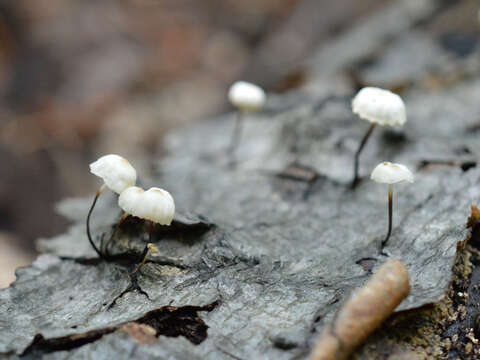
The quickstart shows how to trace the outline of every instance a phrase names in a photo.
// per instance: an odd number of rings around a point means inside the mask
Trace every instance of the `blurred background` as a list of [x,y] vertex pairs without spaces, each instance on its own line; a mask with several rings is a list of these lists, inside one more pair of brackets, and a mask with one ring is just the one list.
[[[118,153],[128,158],[142,174],[149,174],[152,157],[162,156],[162,137],[170,130],[229,111],[226,92],[231,83],[239,79],[255,82],[269,91],[282,92],[297,89],[318,96],[333,92],[351,94],[361,86],[376,80],[369,77],[368,66],[372,62],[371,53],[381,53],[392,37],[411,32],[410,39],[428,35],[428,42],[406,50],[406,56],[414,56],[417,50],[439,48],[457,58],[463,58],[478,50],[478,1],[370,0],[101,0],[0,0],[0,188],[0,287],[7,286],[14,278],[14,267],[27,264],[35,258],[34,240],[64,232],[68,224],[54,212],[54,204],[64,197],[93,195],[101,183],[89,173],[88,164],[105,153]],[[407,11],[402,12],[393,33],[388,24],[378,25],[375,31],[385,31],[376,47],[369,44],[368,31],[352,46],[370,48],[369,53],[339,68],[336,64],[349,56],[348,50],[335,48],[336,40],[369,22],[395,6],[408,6]],[[406,84],[392,82],[383,86],[401,90]],[[432,90],[436,83],[429,83]]]

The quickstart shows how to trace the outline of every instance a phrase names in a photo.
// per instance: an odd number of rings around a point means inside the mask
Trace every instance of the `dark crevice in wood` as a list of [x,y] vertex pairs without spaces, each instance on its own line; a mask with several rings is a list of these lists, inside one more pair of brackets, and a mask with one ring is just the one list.
[[[161,335],[169,337],[174,337],[183,336],[197,346],[207,338],[208,325],[199,317],[198,312],[204,311],[209,312],[219,305],[219,300],[204,306],[184,306],[180,307],[172,306],[165,306],[147,313],[133,322],[146,325],[155,329],[157,337]],[[98,330],[89,331],[85,333],[71,335],[57,338],[45,339],[42,334],[37,334],[31,343],[24,351],[21,357],[28,359],[34,359],[39,358],[44,354],[60,351],[68,351],[96,341],[100,339],[105,335],[112,333],[120,328],[123,324]]]

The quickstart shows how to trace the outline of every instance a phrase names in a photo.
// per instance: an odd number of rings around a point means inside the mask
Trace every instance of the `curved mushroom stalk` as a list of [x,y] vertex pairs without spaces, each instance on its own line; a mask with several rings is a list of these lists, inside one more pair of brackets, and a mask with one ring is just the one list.
[[382,249],[385,247],[390,237],[392,230],[393,197],[393,184],[404,181],[408,182],[413,183],[414,181],[413,175],[407,167],[401,164],[397,164],[388,162],[383,162],[378,165],[374,169],[371,174],[371,179],[379,183],[384,183],[389,185],[388,196],[388,230],[387,234],[385,238],[381,244]]
[[97,247],[93,241],[93,240],[91,236],[90,225],[90,218],[97,201],[99,197],[102,193],[106,187],[105,184],[100,187],[95,196],[92,204],[89,210],[86,220],[86,230],[88,239],[91,245],[100,258],[105,259],[105,257],[102,253]]
[[231,104],[238,109],[233,132],[231,142],[227,151],[228,155],[232,158],[235,151],[240,141],[243,124],[243,118],[246,113],[260,110],[264,105],[266,101],[266,94],[262,88],[254,84],[243,81],[238,81],[231,86],[228,93],[228,98]]
[[371,123],[370,127],[360,143],[359,147],[355,154],[354,161],[354,170],[353,179],[351,185],[352,190],[358,185],[359,179],[358,171],[359,169],[359,158],[361,153],[376,125],[391,127],[399,126],[403,126],[407,120],[405,105],[401,97],[387,90],[373,87],[365,87],[359,91],[352,101],[352,112],[361,118]]
[[142,254],[142,261],[132,275],[138,272],[145,263],[147,258],[148,252],[157,248],[152,243],[152,232],[154,223],[158,223],[162,225],[170,225],[173,219],[175,211],[175,205],[173,197],[165,190],[154,187],[146,191],[139,187],[133,186],[128,188],[121,193],[118,201],[119,205],[126,213],[149,221],[149,240]]
[[354,174],[353,179],[351,184],[351,188],[353,189],[358,185],[359,181],[358,171],[359,165],[359,158],[362,151],[365,145],[373,131],[376,125],[375,123],[372,123],[363,138],[355,154],[354,161]]
[[381,245],[383,249],[385,247],[390,237],[392,229],[392,220],[393,200],[393,184],[389,184],[388,199],[388,231],[386,236]]
[[145,247],[142,253],[141,257],[142,261],[140,263],[137,267],[131,274],[132,275],[136,274],[146,263],[147,262],[149,253],[156,254],[160,253],[159,252],[158,248],[151,241],[152,226],[152,222],[150,222],[150,231],[149,242]]
[[233,158],[234,153],[239,144],[241,136],[243,125],[243,112],[239,110],[236,114],[235,125],[234,123],[234,128],[231,139],[230,144],[227,151],[229,157]]
[[129,187],[135,185],[137,176],[136,171],[126,159],[118,155],[110,154],[101,157],[90,165],[90,171],[95,175],[101,178],[104,182],[104,183],[97,192],[92,204],[89,210],[86,221],[86,228],[88,240],[96,252],[102,259],[106,259],[106,257],[98,248],[95,244],[92,239],[90,228],[90,218],[97,201],[99,197],[106,188],[111,189],[115,193],[119,194]]

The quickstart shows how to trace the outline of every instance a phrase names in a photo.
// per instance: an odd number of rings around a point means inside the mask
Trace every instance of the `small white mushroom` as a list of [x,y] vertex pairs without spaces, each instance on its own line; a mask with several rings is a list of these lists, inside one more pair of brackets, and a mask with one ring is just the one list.
[[382,162],[374,168],[371,174],[371,179],[379,183],[384,183],[389,185],[388,196],[388,203],[389,219],[388,232],[386,238],[382,242],[382,248],[385,246],[391,234],[392,226],[392,219],[393,197],[393,184],[404,181],[412,183],[414,182],[413,174],[411,172],[405,165],[388,162]]
[[358,176],[359,156],[372,132],[376,125],[390,127],[403,126],[407,120],[405,105],[401,97],[387,90],[373,87],[365,87],[359,91],[352,101],[352,111],[362,119],[367,120],[371,125],[361,141],[358,149],[355,154],[354,167],[354,175],[352,183],[352,189],[358,184]]
[[262,108],[266,101],[266,94],[262,88],[254,84],[248,82],[242,81],[238,81],[233,84],[230,88],[228,94],[228,98],[232,105],[239,109],[241,111],[256,111]]
[[111,154],[100,157],[97,161],[90,164],[90,172],[101,178],[107,187],[118,194],[127,188],[135,185],[137,177],[136,171],[130,163],[124,158],[118,155]]
[[145,263],[147,258],[148,252],[158,252],[158,250],[152,243],[152,231],[153,223],[158,223],[162,225],[170,225],[173,219],[175,211],[175,206],[173,198],[168,191],[155,187],[153,187],[146,191],[139,187],[133,186],[126,189],[120,194],[118,202],[119,206],[128,214],[150,221],[149,232],[149,240],[142,254],[143,260],[137,268],[132,274],[136,274]]
[[105,259],[106,257],[96,246],[91,238],[90,227],[90,218],[93,210],[99,197],[106,187],[118,194],[128,187],[135,185],[137,177],[136,171],[130,163],[124,158],[118,155],[110,154],[101,157],[90,165],[90,172],[101,178],[104,182],[97,192],[88,213],[86,221],[87,235],[90,243],[99,256]]
[[119,206],[128,214],[163,225],[170,225],[174,215],[175,210],[175,206],[173,198],[167,191],[156,187],[153,187],[146,191],[145,191],[139,187],[133,186],[123,191],[120,195],[118,201]]
[[359,91],[352,101],[352,109],[353,113],[357,114],[360,118],[379,125],[392,127],[404,125],[407,120],[405,105],[403,101],[399,95],[395,94],[390,91],[374,87],[365,87]]
[[228,151],[230,155],[232,155],[238,144],[240,138],[242,119],[245,113],[260,110],[264,105],[266,101],[266,95],[264,90],[260,87],[254,84],[243,81],[238,81],[231,86],[228,92],[228,99],[233,106],[237,108],[237,116],[230,146]]
[[413,175],[409,169],[404,165],[395,163],[387,162],[383,162],[378,165],[374,169],[371,174],[371,179],[379,183],[394,184],[403,181],[414,183]]

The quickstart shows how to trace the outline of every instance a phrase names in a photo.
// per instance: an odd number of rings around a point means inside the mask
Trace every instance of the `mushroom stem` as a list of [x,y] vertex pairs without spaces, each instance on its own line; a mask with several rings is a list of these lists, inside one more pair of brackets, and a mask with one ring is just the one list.
[[105,188],[105,184],[98,189],[92,204],[89,210],[86,221],[86,226],[87,236],[90,243],[93,248],[99,256],[101,258],[105,260],[106,260],[105,256],[104,256],[94,243],[91,236],[90,227],[90,217],[92,213],[98,199],[100,195],[101,195]]
[[388,241],[391,234],[392,226],[392,218],[393,198],[393,184],[389,184],[388,199],[389,222],[388,228],[388,232],[385,238],[382,242],[382,247],[383,249],[386,245],[387,241]]
[[352,181],[351,188],[353,189],[358,185],[359,181],[358,171],[359,165],[359,158],[362,151],[367,141],[374,129],[376,125],[376,123],[371,123],[371,124],[369,128],[362,139],[358,148],[355,154],[354,161],[354,176]]
[[228,155],[232,157],[239,143],[242,131],[243,123],[243,111],[239,110],[238,109],[236,116],[234,127],[234,129],[229,147],[227,151]]
[[151,248],[152,244],[152,238],[153,222],[151,221],[149,221],[149,240],[143,251],[141,256],[142,260],[138,267],[130,274],[132,275],[136,274],[145,264],[147,260],[148,253]]
[[152,243],[152,235],[153,225],[153,221],[149,221],[149,243]]
[[148,243],[147,245],[144,249],[141,256],[143,258],[141,262],[138,266],[131,274],[132,275],[136,274],[145,264],[147,260],[149,249]]
[[109,239],[103,247],[102,245],[102,251],[108,254],[108,248],[114,237],[120,226],[129,215],[128,213],[124,213],[117,224],[116,225]]

